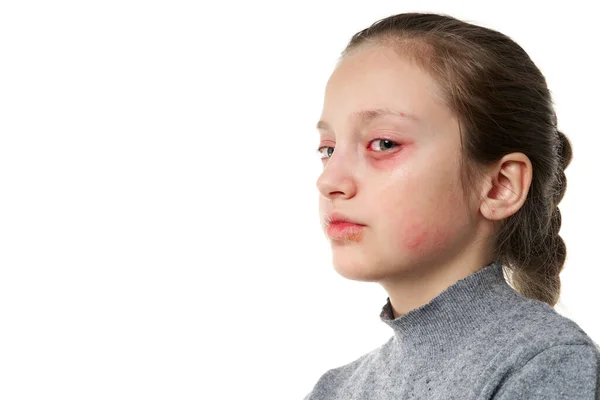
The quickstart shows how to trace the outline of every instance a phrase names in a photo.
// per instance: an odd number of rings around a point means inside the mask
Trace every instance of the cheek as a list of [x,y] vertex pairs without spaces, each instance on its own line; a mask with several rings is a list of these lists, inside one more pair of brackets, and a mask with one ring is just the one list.
[[398,238],[400,242],[399,245],[401,249],[406,250],[412,253],[421,254],[444,249],[448,246],[452,233],[450,228],[438,222],[436,223],[429,220],[421,219],[412,216],[402,228]]
[[448,193],[443,202],[441,197],[432,202],[423,201],[416,204],[400,206],[394,213],[391,212],[387,215],[394,215],[390,222],[393,222],[391,235],[394,239],[394,246],[398,249],[409,254],[420,255],[442,251],[453,245],[454,241],[462,226],[463,216],[461,210],[461,205],[454,193]]

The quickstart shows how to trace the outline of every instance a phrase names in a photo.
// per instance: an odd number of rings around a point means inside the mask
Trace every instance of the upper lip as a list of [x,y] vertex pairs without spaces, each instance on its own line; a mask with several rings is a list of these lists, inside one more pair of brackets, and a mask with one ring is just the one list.
[[326,221],[328,225],[332,223],[341,222],[346,222],[355,224],[360,225],[364,225],[360,223],[353,220],[347,216],[341,213],[337,212],[331,212],[326,215]]

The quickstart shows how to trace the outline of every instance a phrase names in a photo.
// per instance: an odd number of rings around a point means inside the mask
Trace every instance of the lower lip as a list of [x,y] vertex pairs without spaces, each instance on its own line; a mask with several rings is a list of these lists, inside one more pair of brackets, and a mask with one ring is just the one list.
[[327,232],[328,236],[332,239],[338,240],[353,241],[358,242],[362,237],[363,229],[366,226],[347,222],[336,222],[330,224],[327,228]]

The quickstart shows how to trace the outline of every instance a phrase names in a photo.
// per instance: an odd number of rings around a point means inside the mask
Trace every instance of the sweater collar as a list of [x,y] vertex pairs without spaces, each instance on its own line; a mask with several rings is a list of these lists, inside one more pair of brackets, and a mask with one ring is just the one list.
[[509,291],[513,291],[504,278],[501,264],[495,261],[490,264],[453,284],[426,304],[394,319],[389,296],[380,314],[380,319],[394,330],[396,344],[400,347],[407,350],[418,350],[421,354],[424,350],[443,351],[445,347],[454,346],[476,333],[481,325],[492,318],[494,311],[504,303],[502,299]]

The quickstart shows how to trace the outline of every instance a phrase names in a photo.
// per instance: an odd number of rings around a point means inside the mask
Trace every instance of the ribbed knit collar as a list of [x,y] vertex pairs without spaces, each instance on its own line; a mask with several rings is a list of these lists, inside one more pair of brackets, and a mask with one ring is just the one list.
[[502,306],[510,295],[516,293],[508,284],[504,278],[501,264],[497,262],[492,263],[465,278],[460,280],[453,284],[426,304],[394,319],[389,296],[380,314],[380,319],[394,330],[395,338],[395,344],[404,350],[418,350],[422,355],[424,351],[439,352],[462,343],[478,331],[480,326],[493,320],[494,312],[498,312],[498,307]]

